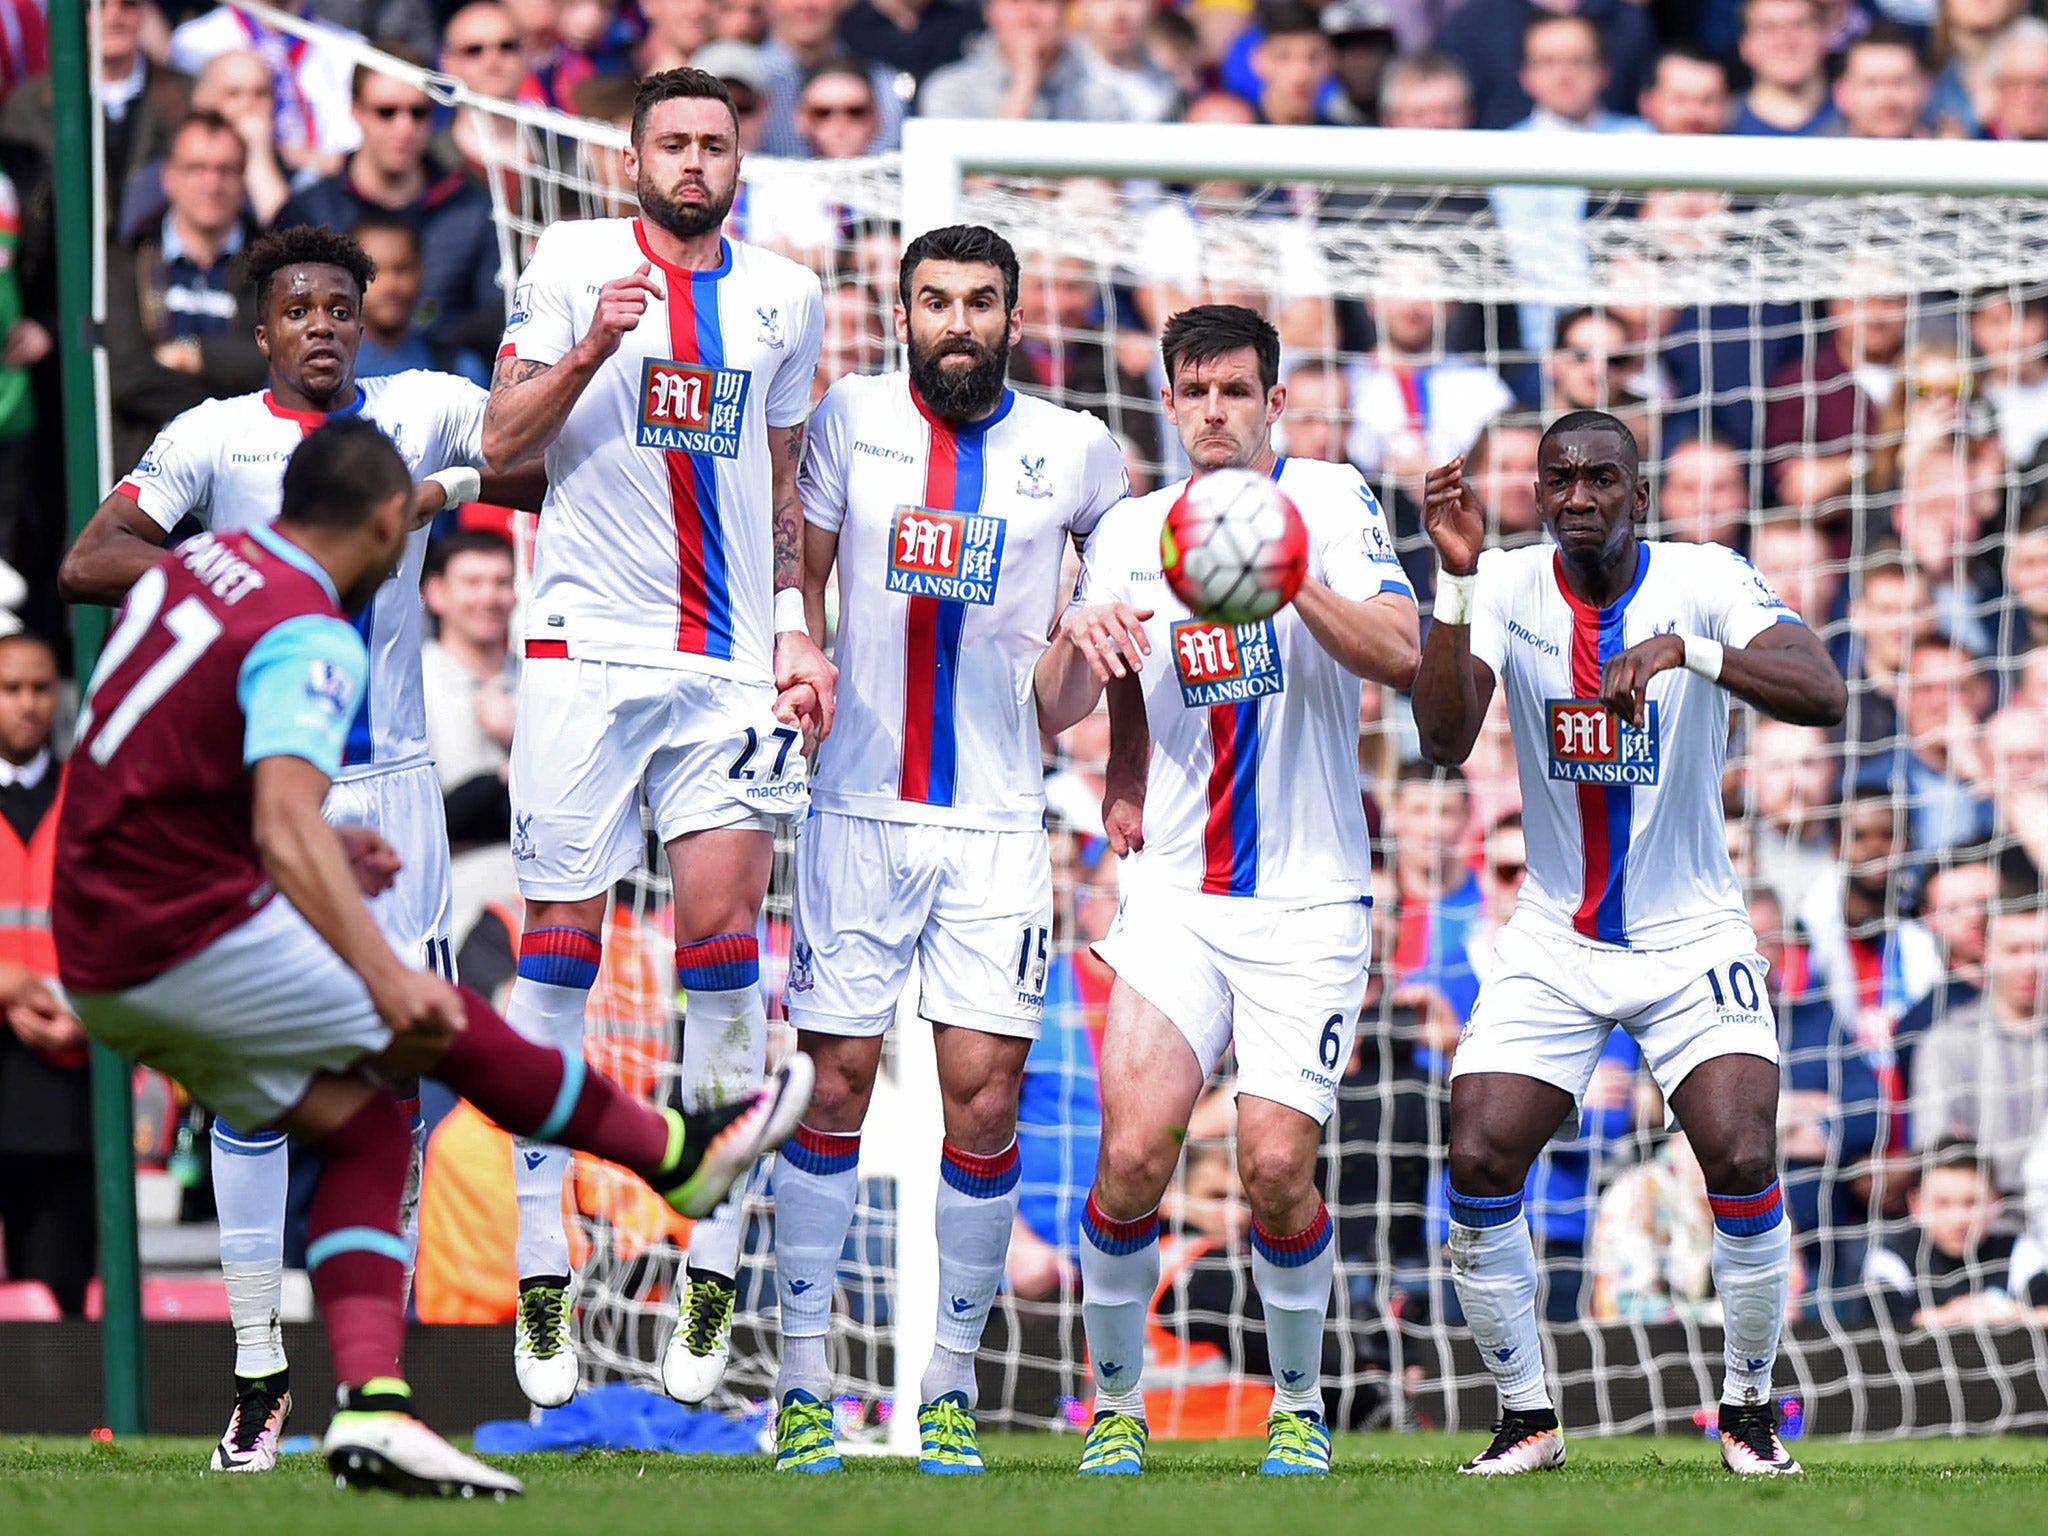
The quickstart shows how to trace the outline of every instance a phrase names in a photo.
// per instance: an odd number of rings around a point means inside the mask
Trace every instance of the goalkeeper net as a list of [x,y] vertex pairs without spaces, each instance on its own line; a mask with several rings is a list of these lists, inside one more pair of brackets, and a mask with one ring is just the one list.
[[[1355,462],[1373,483],[1419,590],[1433,568],[1418,509],[1424,468],[1463,453],[1500,544],[1538,539],[1533,453],[1542,422],[1579,406],[1618,413],[1642,443],[1659,536],[1734,543],[1829,645],[1851,681],[1849,721],[1832,733],[1763,721],[1738,707],[1725,786],[1730,844],[1767,960],[1784,1061],[1779,1124],[1799,1275],[1778,1391],[1805,1432],[1888,1435],[2048,1426],[2048,946],[2038,908],[2048,837],[2048,205],[2029,194],[1927,192],[1927,145],[1792,147],[1786,181],[1839,191],[1761,192],[1768,166],[1716,172],[1693,145],[1544,140],[1598,191],[1551,184],[1524,143],[1431,184],[1357,169],[1368,136],[1291,135],[1270,169],[1147,129],[1152,163],[1107,168],[1046,125],[1003,125],[1040,174],[962,174],[960,161],[748,162],[732,231],[811,263],[826,288],[827,339],[818,383],[895,364],[891,308],[906,205],[994,225],[1023,258],[1024,340],[1012,359],[1016,385],[1102,417],[1121,437],[1138,490],[1185,472],[1159,404],[1158,326],[1191,302],[1239,301],[1271,316],[1284,339],[1285,452]],[[1461,776],[1420,774],[1406,701],[1368,686],[1358,756],[1378,853],[1374,978],[1318,1168],[1341,1254],[1325,1369],[1337,1423],[1475,1428],[1493,1419],[1490,1382],[1460,1323],[1444,1250],[1449,1065],[1524,862],[1512,749],[1497,715]],[[1619,1030],[1578,1118],[1552,1139],[1530,1181],[1546,1346],[1563,1416],[1576,1429],[1688,1431],[1710,1423],[1722,1366],[1704,1182]],[[1106,731],[1094,720],[1048,752],[1058,907],[1045,1030],[1025,1074],[1023,1218],[981,1360],[984,1423],[1049,1428],[1083,1422],[1092,1393],[1079,1314],[1078,1227],[1100,1126],[1095,1066],[1108,980],[1086,953],[1117,907],[1098,811]],[[1235,1163],[1228,1063],[1199,1108],[1166,1206],[1166,1272],[1147,1337],[1154,1433],[1243,1433],[1262,1422],[1271,1392]],[[863,1143],[860,1208],[843,1259],[832,1340],[846,1426],[880,1426],[929,1345],[938,1110],[900,1030]],[[480,121],[507,282],[549,221],[628,211],[623,127],[475,97],[433,76],[432,94]],[[596,1168],[579,1179],[586,1370],[655,1384],[679,1265],[678,1232]],[[650,1088],[673,1069],[666,876],[656,860],[616,905],[612,933],[640,936],[643,964],[611,960],[589,1014],[592,1060]],[[774,1381],[773,1188],[751,1187],[730,1397],[763,1398]],[[1959,185],[1990,186],[2012,168],[1999,146],[1942,146]],[[786,857],[765,919],[773,1016],[788,952]]]

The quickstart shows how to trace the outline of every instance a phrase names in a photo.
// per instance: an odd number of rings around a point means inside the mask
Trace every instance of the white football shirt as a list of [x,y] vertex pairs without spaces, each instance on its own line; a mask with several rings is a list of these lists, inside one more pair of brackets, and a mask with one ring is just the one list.
[[773,598],[772,470],[766,430],[803,424],[822,339],[820,281],[806,267],[754,246],[723,240],[721,265],[701,273],[667,266],[652,254],[638,219],[560,221],[544,231],[516,288],[500,355],[554,364],[588,331],[602,285],[648,263],[664,291],[585,387],[544,459],[550,483],[540,520],[526,630],[528,654],[585,656],[704,671],[756,681],[772,678]]
[[1068,539],[1085,539],[1129,490],[1122,452],[1107,428],[1093,417],[1007,390],[991,417],[963,426],[928,415],[903,374],[843,377],[827,391],[812,421],[801,482],[805,519],[838,534],[838,714],[811,778],[813,804],[823,809],[888,820],[985,829],[1028,829],[1043,824],[1043,776],[1031,675],[1059,606],[1060,573]]
[[[217,533],[267,525],[279,512],[285,463],[306,434],[329,419],[359,414],[378,425],[397,446],[414,480],[453,466],[483,467],[481,432],[488,392],[458,376],[418,370],[360,381],[352,405],[330,414],[292,411],[276,404],[267,391],[207,401],[181,414],[165,427],[118,489],[168,532],[189,514]],[[429,531],[423,528],[409,535],[403,560],[365,608],[352,619],[370,654],[370,678],[347,737],[342,779],[427,756],[421,662],[422,625],[419,586]]]
[[1589,608],[1566,590],[1558,550],[1551,544],[1482,553],[1471,619],[1471,650],[1505,687],[1523,802],[1529,871],[1512,922],[1582,942],[1649,949],[1673,947],[1749,919],[1727,850],[1720,795],[1730,716],[1728,691],[1680,668],[1660,673],[1649,683],[1644,728],[1629,726],[1597,702],[1603,666],[1621,652],[1660,633],[1695,634],[1738,649],[1778,623],[1799,621],[1745,557],[1716,544],[1645,542],[1632,587],[1606,609]]
[[[1088,545],[1077,603],[1124,602],[1154,615],[1144,624],[1153,649],[1141,670],[1151,742],[1144,810],[1144,849],[1128,858],[1121,881],[1126,892],[1152,884],[1188,891],[1306,905],[1370,898],[1370,848],[1359,788],[1357,748],[1361,682],[1325,651],[1290,605],[1263,622],[1238,627],[1193,618],[1161,574],[1160,534],[1166,515],[1186,485],[1180,482],[1114,508]],[[1388,592],[1414,603],[1378,501],[1354,468],[1320,461],[1282,458],[1273,477],[1300,511],[1310,537],[1309,573],[1344,598],[1362,602]]]

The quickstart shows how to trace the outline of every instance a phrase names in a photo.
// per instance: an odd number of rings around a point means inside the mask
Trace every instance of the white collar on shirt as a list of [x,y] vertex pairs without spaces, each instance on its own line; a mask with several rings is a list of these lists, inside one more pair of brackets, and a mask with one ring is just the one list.
[[51,754],[46,746],[38,752],[28,763],[19,766],[0,758],[0,787],[18,786],[25,788],[33,788],[39,784],[51,766]]

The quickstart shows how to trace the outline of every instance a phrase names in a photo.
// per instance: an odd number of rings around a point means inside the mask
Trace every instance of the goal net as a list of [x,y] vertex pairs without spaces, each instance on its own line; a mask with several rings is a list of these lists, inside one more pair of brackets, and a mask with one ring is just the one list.
[[[1579,138],[912,123],[909,157],[826,163],[748,159],[733,230],[811,263],[826,287],[827,345],[818,383],[896,363],[890,312],[903,229],[961,217],[1004,231],[1024,261],[1017,387],[1102,416],[1122,440],[1139,490],[1185,472],[1159,404],[1158,326],[1191,302],[1248,303],[1281,330],[1285,453],[1355,462],[1372,482],[1420,591],[1433,568],[1418,509],[1424,468],[1463,453],[1500,544],[1540,539],[1532,482],[1541,424],[1578,406],[1620,414],[1643,447],[1657,536],[1735,544],[1828,644],[1851,681],[1849,720],[1834,732],[1771,723],[1738,706],[1725,779],[1731,853],[1748,889],[1784,1061],[1779,1126],[1799,1275],[1776,1392],[1804,1433],[1899,1435],[2048,1426],[2048,934],[2038,913],[2048,850],[2048,649],[2048,179],[1994,145],[1748,144]],[[1374,977],[1318,1165],[1340,1256],[1325,1371],[1338,1424],[1486,1427],[1494,1396],[1460,1320],[1444,1250],[1449,1067],[1524,861],[1512,750],[1496,717],[1461,775],[1421,775],[1407,702],[1368,686],[1358,756],[1377,848]],[[1704,1182],[1623,1032],[1616,1031],[1580,1115],[1551,1139],[1529,1184],[1551,1376],[1574,1429],[1695,1432],[1712,1421],[1722,1354]],[[1079,1212],[1094,1166],[1105,976],[1087,952],[1117,909],[1098,813],[1105,732],[1094,720],[1048,751],[1057,905],[1045,1035],[1030,1057],[1022,1118],[1025,1213],[981,1360],[984,1423],[1054,1429],[1084,1422],[1092,1394],[1078,1304]],[[1165,1279],[1153,1309],[1146,1371],[1155,1433],[1236,1434],[1261,1423],[1271,1391],[1235,1162],[1228,1064],[1198,1108],[1167,1205]],[[899,1030],[862,1148],[860,1209],[842,1261],[832,1341],[846,1427],[880,1428],[924,1366],[937,1290],[930,1216],[941,1132],[925,1033]],[[470,95],[434,76],[435,97],[476,117],[509,278],[547,222],[629,210],[620,127]],[[589,1171],[579,1309],[590,1374],[655,1382],[678,1265],[677,1233]],[[645,969],[593,995],[590,1055],[650,1088],[673,1068],[665,871],[652,862],[612,920],[645,940]],[[752,1184],[730,1398],[764,1398],[774,1381],[773,1187]],[[789,935],[786,857],[765,920],[776,1016]]]

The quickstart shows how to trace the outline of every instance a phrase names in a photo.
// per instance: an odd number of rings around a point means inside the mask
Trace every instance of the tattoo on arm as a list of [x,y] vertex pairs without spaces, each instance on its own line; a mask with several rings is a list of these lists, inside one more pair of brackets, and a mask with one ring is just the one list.
[[774,542],[774,586],[777,591],[801,586],[803,570],[802,545],[803,524],[797,490],[797,474],[801,459],[806,426],[799,424],[786,430],[782,459],[775,469],[775,499],[772,519]]
[[509,356],[498,360],[494,368],[490,397],[485,410],[485,423],[489,424],[493,416],[498,412],[507,392],[519,385],[548,371],[552,365],[541,361]]

